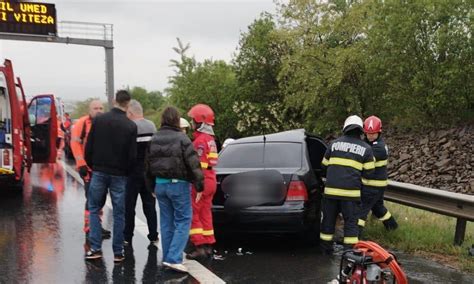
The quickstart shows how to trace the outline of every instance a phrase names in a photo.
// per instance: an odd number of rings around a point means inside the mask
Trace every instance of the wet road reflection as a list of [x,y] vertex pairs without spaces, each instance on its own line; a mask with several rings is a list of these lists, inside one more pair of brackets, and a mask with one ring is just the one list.
[[[197,283],[195,279],[189,276],[162,270],[159,265],[161,254],[155,246],[150,246],[145,236],[136,233],[133,241],[134,247],[125,251],[126,259],[122,264],[114,265],[110,240],[104,240],[103,248],[104,260],[89,262],[84,260],[84,252],[87,247],[85,236],[82,231],[83,219],[84,194],[82,186],[66,173],[62,163],[52,165],[35,165],[25,181],[23,193],[0,190],[0,283],[191,283]],[[297,237],[226,235],[218,235],[217,258],[204,263],[210,270],[229,283],[325,283],[337,276],[340,256],[321,256],[315,248],[310,248],[301,243]],[[474,276],[463,274],[427,260],[401,254],[399,256],[411,283],[474,283]],[[104,223],[105,228],[111,228],[112,222],[110,209],[104,208]],[[137,217],[145,221],[142,211],[137,209]]]
[[[149,241],[144,237],[136,235],[134,239],[134,249],[130,248],[126,252],[126,259],[122,264],[114,265],[110,240],[104,240],[103,248],[104,256],[103,260],[89,262],[84,260],[85,236],[82,231],[83,219],[84,194],[82,186],[66,173],[62,163],[48,165],[35,165],[25,180],[24,192],[0,191],[0,283],[133,283],[137,282],[148,283],[195,283],[193,278],[180,274],[164,271],[159,267],[158,250],[155,246],[148,247]],[[104,223],[110,229],[111,225],[110,210],[106,208],[104,213]]]

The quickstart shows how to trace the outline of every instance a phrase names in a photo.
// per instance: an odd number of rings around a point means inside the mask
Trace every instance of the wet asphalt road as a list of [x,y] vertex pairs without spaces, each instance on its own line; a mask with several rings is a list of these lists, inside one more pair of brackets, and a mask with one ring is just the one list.
[[[193,277],[162,270],[159,265],[161,255],[159,250],[148,246],[148,240],[140,234],[134,234],[134,248],[126,251],[126,259],[123,264],[114,265],[111,244],[111,240],[104,240],[103,247],[104,257],[102,261],[88,262],[83,259],[85,239],[82,229],[83,221],[84,192],[82,186],[66,173],[62,164],[58,163],[54,165],[38,165],[33,168],[31,174],[26,180],[23,193],[19,194],[9,191],[0,191],[0,283],[133,283],[137,282],[150,283],[198,283]],[[274,236],[220,235],[218,240],[217,259],[202,263],[209,269],[225,281],[231,283],[326,283],[338,274],[339,256],[325,256],[318,254],[315,248],[305,246],[295,237]],[[433,262],[406,255],[398,255],[411,283],[474,283],[474,276],[462,274]],[[111,209],[104,209],[104,227],[111,228]],[[145,220],[138,203],[137,215],[140,220]]]

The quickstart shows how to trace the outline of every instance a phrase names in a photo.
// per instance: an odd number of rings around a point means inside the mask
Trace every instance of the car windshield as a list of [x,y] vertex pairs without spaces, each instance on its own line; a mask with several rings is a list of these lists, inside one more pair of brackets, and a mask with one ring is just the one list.
[[218,168],[300,168],[302,164],[302,143],[279,143],[269,142],[271,143],[266,143],[264,148],[264,143],[256,143],[234,144],[229,145],[220,153],[219,158]]

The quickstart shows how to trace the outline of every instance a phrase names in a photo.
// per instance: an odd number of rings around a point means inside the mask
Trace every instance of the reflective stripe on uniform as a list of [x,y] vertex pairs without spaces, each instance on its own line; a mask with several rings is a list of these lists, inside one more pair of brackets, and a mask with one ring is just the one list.
[[328,159],[324,158],[323,157],[322,163],[324,166],[328,166],[329,162]]
[[388,180],[371,180],[363,178],[362,179],[362,183],[367,186],[380,187],[384,187],[388,186]]
[[137,137],[137,140],[135,141],[140,142],[147,142],[151,141],[152,137],[150,136],[145,136],[143,137]]
[[206,156],[210,159],[217,159],[218,157],[218,153],[212,152],[210,153]]
[[332,241],[333,237],[333,234],[328,234],[320,233],[320,239],[324,241]]
[[324,194],[329,195],[339,196],[348,197],[360,197],[360,190],[356,189],[357,190],[346,189],[336,188],[326,187],[324,190]]
[[362,219],[358,219],[358,226],[365,227],[366,221]]
[[391,218],[392,215],[391,214],[388,210],[387,212],[383,217],[378,220],[383,221],[385,221]]
[[208,168],[208,163],[202,162],[200,162],[201,166],[201,168],[206,169]]
[[344,237],[344,241],[343,239],[344,244],[356,244],[358,241],[358,237]]
[[0,168],[0,174],[14,174],[14,171],[8,169],[2,168]]
[[82,145],[82,139],[78,137],[72,137],[71,140],[75,142],[81,143]]
[[370,170],[375,168],[375,162],[371,161],[372,162],[367,162],[363,164],[363,169],[366,170]]
[[203,229],[201,228],[194,228],[196,229],[191,229],[190,231],[190,235],[204,234],[203,233]]
[[380,167],[387,166],[388,162],[388,160],[381,160],[376,162],[375,163],[375,167]]
[[363,164],[354,160],[343,158],[331,157],[328,164],[331,165],[336,165],[350,167],[354,168],[358,170],[362,170],[363,166]]
[[210,236],[214,235],[214,230],[203,230],[202,233],[204,236]]

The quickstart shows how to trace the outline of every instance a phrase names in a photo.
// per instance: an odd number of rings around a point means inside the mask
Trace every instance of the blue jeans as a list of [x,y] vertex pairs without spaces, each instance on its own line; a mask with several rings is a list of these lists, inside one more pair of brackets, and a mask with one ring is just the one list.
[[183,262],[183,252],[188,240],[192,218],[191,195],[191,188],[189,183],[183,182],[176,183],[172,183],[156,184],[155,191],[159,205],[160,213],[160,222],[162,241],[163,257],[163,261],[173,264],[178,264]]
[[105,200],[108,191],[109,189],[113,207],[113,248],[114,254],[123,254],[123,244],[124,238],[123,234],[125,222],[125,197],[127,178],[126,176],[116,176],[97,171],[93,171],[88,194],[88,205],[90,213],[90,228],[89,239],[92,250],[100,250],[102,245],[102,232],[99,213],[103,206],[103,200]]

